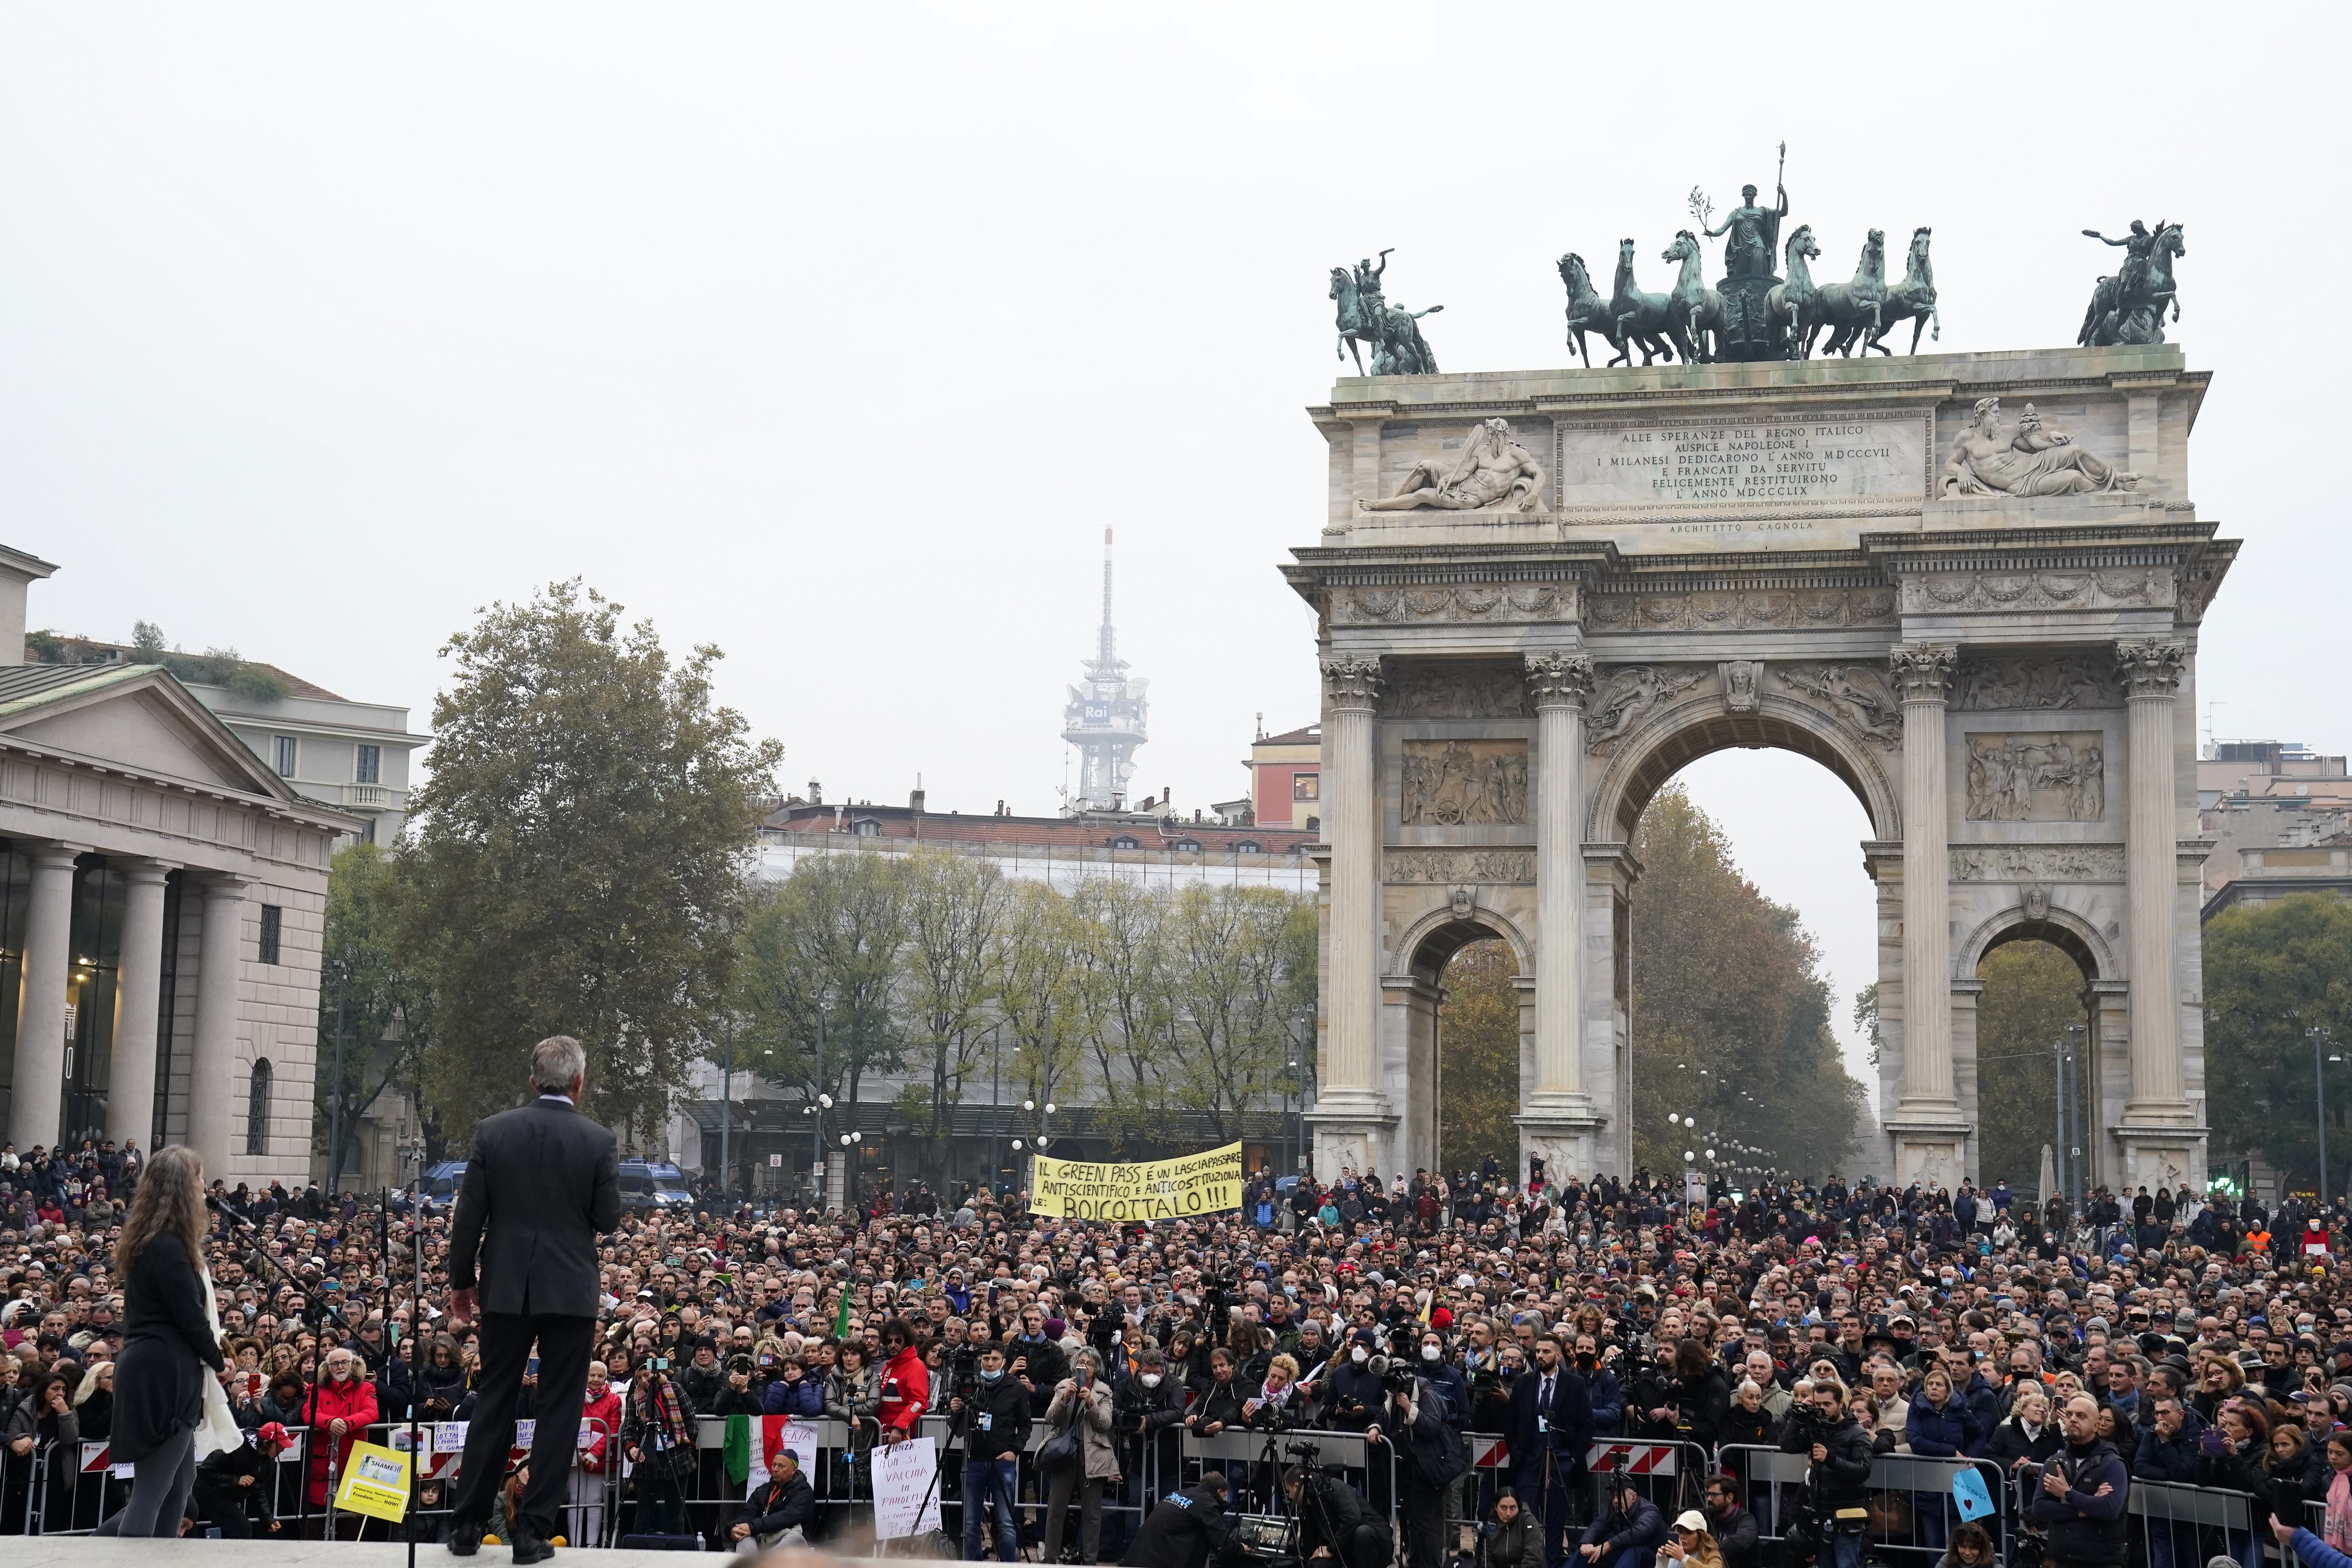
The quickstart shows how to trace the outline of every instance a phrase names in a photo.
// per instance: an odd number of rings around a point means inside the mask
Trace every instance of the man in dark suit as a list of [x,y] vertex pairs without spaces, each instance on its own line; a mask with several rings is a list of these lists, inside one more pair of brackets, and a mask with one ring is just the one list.
[[1517,1471],[1517,1491],[1522,1507],[1539,1521],[1545,1568],[1558,1568],[1565,1554],[1564,1534],[1573,1479],[1592,1434],[1592,1416],[1588,1387],[1582,1376],[1568,1363],[1557,1335],[1546,1333],[1535,1343],[1535,1364],[1517,1376],[1511,1392],[1513,1425],[1508,1439]]
[[536,1436],[530,1454],[530,1479],[514,1531],[513,1562],[524,1565],[547,1560],[569,1483],[600,1298],[598,1235],[617,1228],[621,1215],[614,1135],[576,1110],[584,1079],[584,1051],[577,1039],[559,1035],[538,1043],[531,1056],[532,1102],[480,1121],[454,1214],[448,1260],[452,1318],[479,1323],[481,1371],[453,1508],[449,1551],[463,1557],[478,1552],[512,1443],[518,1394],[535,1342],[537,1358]]

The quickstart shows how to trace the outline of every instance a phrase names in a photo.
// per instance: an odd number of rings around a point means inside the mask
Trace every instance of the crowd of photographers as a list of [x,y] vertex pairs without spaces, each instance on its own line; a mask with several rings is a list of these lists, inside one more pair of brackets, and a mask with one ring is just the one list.
[[[1757,1568],[1759,1527],[1744,1500],[1745,1454],[1759,1447],[1805,1456],[1805,1505],[1766,1532],[1827,1568],[1855,1568],[1887,1494],[1865,1486],[1878,1455],[1966,1456],[2041,1468],[2030,1517],[2049,1563],[2122,1567],[2129,1542],[2123,1504],[2136,1478],[2242,1490],[2283,1522],[2320,1503],[2326,1545],[2352,1548],[2352,1302],[2335,1265],[2341,1209],[2204,1200],[2191,1192],[2097,1194],[2080,1215],[1988,1193],[1826,1183],[1680,1202],[1680,1184],[1603,1178],[1515,1185],[1491,1164],[1482,1172],[1251,1184],[1239,1213],[1149,1226],[1059,1221],[983,1193],[878,1194],[855,1212],[723,1204],[630,1214],[606,1243],[604,1302],[575,1511],[583,1534],[700,1533],[714,1546],[857,1528],[795,1472],[745,1500],[720,1455],[693,1443],[696,1415],[835,1415],[857,1434],[822,1492],[847,1496],[871,1451],[944,1413],[961,1441],[943,1489],[961,1512],[965,1553],[1187,1568],[1244,1512],[1297,1514],[1307,1543],[1349,1568],[1440,1568],[1466,1549],[1447,1521],[1477,1520],[1476,1559],[1494,1568],[1648,1568],[1658,1556],[1710,1568]],[[191,1524],[232,1534],[322,1530],[331,1478],[371,1425],[466,1419],[476,1367],[471,1334],[446,1316],[445,1211],[422,1214],[424,1277],[415,1278],[407,1211],[275,1189],[223,1191],[213,1239],[232,1410],[254,1443],[205,1462]],[[124,1197],[103,1174],[27,1205],[17,1171],[0,1160],[6,1283],[0,1323],[0,1531],[86,1529],[101,1503],[72,1473],[77,1445],[106,1436],[120,1300],[106,1258]],[[1595,1489],[1582,1467],[1592,1438],[1675,1440],[1705,1458],[1702,1506],[1670,1521],[1642,1487]],[[1933,1494],[1911,1498],[1910,1539],[1959,1568],[1992,1568],[1990,1540]],[[1297,1446],[1312,1432],[1361,1433],[1386,1462],[1343,1486]],[[1254,1458],[1184,1469],[1185,1433],[1249,1433]],[[2147,1568],[2192,1568],[2206,1541],[2156,1533]],[[1467,1433],[1504,1437],[1506,1462],[1473,1471]],[[614,1467],[627,1469],[613,1520],[601,1504]],[[300,1464],[270,1463],[306,1430]],[[339,1538],[383,1528],[341,1519]]]

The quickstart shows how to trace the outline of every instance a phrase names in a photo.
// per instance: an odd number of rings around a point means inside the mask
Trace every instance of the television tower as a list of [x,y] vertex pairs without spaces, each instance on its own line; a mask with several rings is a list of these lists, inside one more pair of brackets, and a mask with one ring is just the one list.
[[1069,688],[1065,720],[1064,740],[1079,749],[1081,770],[1077,791],[1066,796],[1065,810],[1069,813],[1121,811],[1126,805],[1126,781],[1136,766],[1132,754],[1147,739],[1147,680],[1127,679],[1127,664],[1116,657],[1112,611],[1112,530],[1105,528],[1102,577],[1102,616],[1096,657],[1085,662],[1085,680]]

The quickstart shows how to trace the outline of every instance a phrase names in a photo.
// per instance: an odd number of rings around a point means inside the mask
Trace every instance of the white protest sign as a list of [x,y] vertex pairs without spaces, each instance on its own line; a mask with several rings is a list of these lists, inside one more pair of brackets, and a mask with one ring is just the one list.
[[934,1480],[938,1468],[934,1439],[925,1436],[874,1450],[872,1460],[876,1513],[876,1540],[887,1541],[941,1529],[938,1492]]
[[432,1452],[437,1454],[462,1454],[465,1447],[468,1424],[464,1422],[436,1423],[433,1429]]
[[516,1422],[513,1447],[528,1450],[535,1443],[536,1419],[522,1419]]

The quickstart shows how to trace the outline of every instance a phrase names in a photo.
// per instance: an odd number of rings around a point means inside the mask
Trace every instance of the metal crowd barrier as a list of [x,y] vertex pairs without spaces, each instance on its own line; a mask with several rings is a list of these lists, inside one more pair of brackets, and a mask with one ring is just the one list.
[[[2133,1478],[2128,1492],[2126,1516],[2132,1521],[2134,1561],[2152,1568],[2201,1568],[2211,1556],[2227,1555],[2246,1568],[2260,1568],[2267,1550],[2275,1552],[2275,1543],[2258,1527],[2256,1500],[2246,1493]],[[2026,1466],[2018,1470],[2018,1511],[2021,1519],[2042,1473],[2041,1466]]]
[[[1994,1513],[1977,1521],[1993,1536],[2001,1562],[2010,1562],[2015,1550],[2019,1497],[1993,1460],[1895,1454],[1876,1455],[1865,1485],[1864,1553],[1885,1561],[1903,1561],[1895,1554],[1913,1553],[1931,1563],[1940,1559],[1961,1516],[1950,1491],[1956,1475],[1972,1469],[1983,1479]],[[1807,1512],[1809,1457],[1751,1445],[1727,1445],[1719,1451],[1722,1468],[1745,1481],[1748,1509],[1758,1521],[1759,1541],[1782,1543]]]

